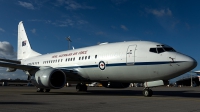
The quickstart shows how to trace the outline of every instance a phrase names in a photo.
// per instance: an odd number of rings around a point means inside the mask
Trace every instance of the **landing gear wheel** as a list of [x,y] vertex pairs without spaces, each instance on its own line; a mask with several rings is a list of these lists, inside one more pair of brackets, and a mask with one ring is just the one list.
[[44,92],[44,89],[42,88],[37,88],[37,92]]
[[143,95],[146,97],[151,97],[153,95],[153,91],[150,89],[146,89],[146,87],[143,91]]
[[44,89],[44,92],[50,92],[50,89]]
[[76,90],[77,92],[82,91],[87,91],[87,87],[86,84],[78,83],[76,87]]

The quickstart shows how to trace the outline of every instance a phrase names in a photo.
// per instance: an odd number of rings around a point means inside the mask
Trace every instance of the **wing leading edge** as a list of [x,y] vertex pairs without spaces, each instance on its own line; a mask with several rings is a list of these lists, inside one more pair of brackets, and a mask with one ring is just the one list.
[[[26,71],[38,70],[42,67],[38,66],[22,65],[19,63],[21,63],[20,61],[12,60],[4,59],[0,59],[0,66],[3,67],[18,69]],[[77,72],[76,70],[72,68],[68,69],[64,68],[66,69],[59,68],[55,68],[55,69],[59,69],[63,71],[66,75],[66,76],[68,79],[69,80],[70,80],[85,79],[82,77],[80,77],[82,76],[78,74],[78,70]]]
[[16,60],[2,59],[0,58],[0,61],[9,62],[19,64],[21,64],[21,62]]
[[27,71],[34,69],[38,69],[40,67],[35,66],[23,65],[18,64],[14,63],[0,62],[0,66],[2,67],[6,67],[11,68],[19,69]]

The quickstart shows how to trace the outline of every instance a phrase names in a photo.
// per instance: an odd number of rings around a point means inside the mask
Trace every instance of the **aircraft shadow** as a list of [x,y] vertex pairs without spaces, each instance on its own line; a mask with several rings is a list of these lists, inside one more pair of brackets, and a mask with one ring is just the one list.
[[[142,91],[143,90],[89,90],[86,92],[56,92],[42,93],[38,93],[22,94],[25,95],[91,95],[106,96],[104,95],[111,96],[143,96]],[[153,97],[161,97],[165,96],[174,97],[183,97],[196,98],[200,98],[200,93],[192,93],[192,91],[187,91],[183,90],[185,91],[153,91]]]
[[19,104],[24,105],[40,105],[45,103],[32,102],[0,102],[0,105],[6,104],[4,105],[12,104],[14,104],[21,105]]

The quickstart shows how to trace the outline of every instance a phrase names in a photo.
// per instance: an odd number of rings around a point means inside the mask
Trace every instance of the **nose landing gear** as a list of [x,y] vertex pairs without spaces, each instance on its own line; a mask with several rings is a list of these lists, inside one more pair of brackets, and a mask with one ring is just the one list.
[[153,91],[149,88],[144,88],[143,93],[144,96],[147,97],[151,97],[153,95]]

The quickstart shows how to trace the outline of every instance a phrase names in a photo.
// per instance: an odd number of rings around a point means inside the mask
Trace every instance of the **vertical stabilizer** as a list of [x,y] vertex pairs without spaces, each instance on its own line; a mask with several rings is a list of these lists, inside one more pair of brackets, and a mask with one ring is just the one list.
[[19,60],[26,59],[32,57],[42,55],[38,53],[31,49],[31,46],[27,37],[26,32],[23,25],[22,20],[20,23],[19,21],[18,30],[18,44],[17,59]]

